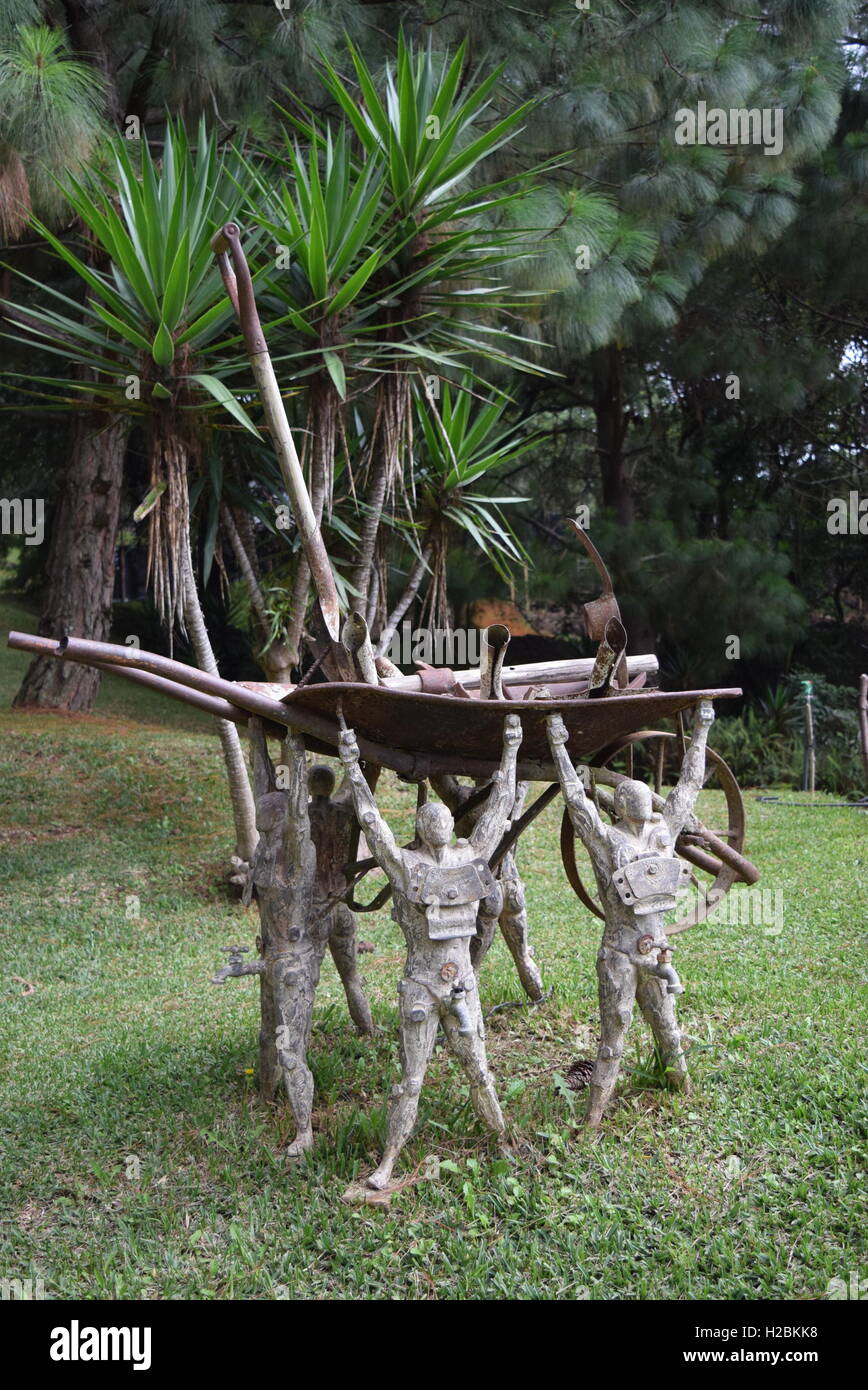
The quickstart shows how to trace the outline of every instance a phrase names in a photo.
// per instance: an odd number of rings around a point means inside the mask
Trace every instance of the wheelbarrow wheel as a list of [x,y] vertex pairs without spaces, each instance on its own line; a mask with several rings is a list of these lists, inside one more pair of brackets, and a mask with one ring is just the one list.
[[[691,911],[666,929],[668,935],[674,935],[702,922],[719,903],[736,881],[755,882],[759,873],[742,855],[745,836],[745,813],[743,799],[735,776],[723,758],[709,747],[706,752],[706,782],[713,772],[724,795],[728,816],[727,830],[718,835],[697,822],[677,837],[676,851],[693,869],[690,882],[697,892],[697,899]],[[607,749],[599,765],[590,769],[596,784],[614,788],[628,777],[609,769],[608,765],[619,753],[627,751],[630,758],[636,746],[656,740],[658,744],[655,772],[656,791],[653,795],[655,811],[663,810],[664,799],[659,793],[663,755],[667,741],[676,742],[677,735],[663,731],[642,731],[623,739]],[[569,814],[565,809],[562,821],[560,841],[562,860],[568,881],[581,902],[599,919],[605,918],[598,899],[586,886],[578,869],[575,850],[575,836]],[[697,872],[711,876],[711,881],[703,883]]]

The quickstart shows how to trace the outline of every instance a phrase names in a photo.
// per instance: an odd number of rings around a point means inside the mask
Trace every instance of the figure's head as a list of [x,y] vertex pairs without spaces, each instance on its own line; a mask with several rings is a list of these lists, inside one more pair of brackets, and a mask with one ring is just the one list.
[[256,825],[261,835],[267,835],[272,831],[282,826],[286,815],[288,804],[287,797],[284,792],[275,791],[266,794],[259,798],[256,807]]
[[614,794],[614,809],[616,817],[620,820],[627,820],[633,822],[646,822],[651,820],[653,815],[653,806],[651,790],[644,782],[627,779],[618,784]]
[[451,842],[454,829],[454,820],[447,807],[440,802],[429,802],[420,807],[416,816],[416,831],[418,842],[431,849],[444,847]]
[[317,764],[309,771],[308,782],[310,794],[314,797],[322,797],[329,798],[334,791],[336,780],[333,770],[327,765]]

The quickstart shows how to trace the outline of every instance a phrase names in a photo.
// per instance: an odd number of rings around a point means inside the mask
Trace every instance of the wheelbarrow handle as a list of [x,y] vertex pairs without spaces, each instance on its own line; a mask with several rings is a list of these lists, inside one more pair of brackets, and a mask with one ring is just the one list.
[[236,222],[227,222],[213,237],[211,243],[225,287],[240,325],[248,353],[252,356],[267,352],[267,347],[256,307],[252,279],[241,241],[241,230]]

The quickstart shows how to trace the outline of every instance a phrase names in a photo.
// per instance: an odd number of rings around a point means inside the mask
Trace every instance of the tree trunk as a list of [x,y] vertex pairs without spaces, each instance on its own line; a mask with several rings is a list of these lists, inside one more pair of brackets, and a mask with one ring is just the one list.
[[79,57],[86,55],[88,63],[96,69],[104,79],[107,105],[109,118],[115,126],[120,126],[123,116],[118,93],[118,76],[109,60],[105,50],[104,33],[101,23],[100,7],[85,0],[62,0],[62,7],[66,22],[65,26],[70,47]]
[[[74,421],[71,454],[56,509],[47,565],[48,577],[39,635],[58,638],[66,633],[106,642],[111,628],[114,558],[118,526],[120,494],[128,425],[124,420],[86,413]],[[49,657],[38,657],[31,663],[13,704],[86,713],[92,708],[100,684],[100,672],[86,666]]]
[[358,591],[354,601],[360,610],[366,611],[368,596],[373,570],[378,535],[387,492],[389,469],[385,455],[381,453],[373,464],[368,490],[365,500],[366,509],[360,530],[356,567],[351,580]]
[[593,406],[596,418],[596,443],[602,482],[602,505],[612,510],[621,525],[629,525],[633,519],[633,505],[625,472],[623,447],[626,431],[626,420],[624,412],[620,354],[616,347],[612,346],[597,351],[592,357],[593,391]]
[[[227,720],[216,719],[229,785],[236,835],[236,856],[246,864],[251,862],[258,840],[254,803],[240,738],[235,724]],[[188,537],[183,540],[183,603],[184,621],[199,668],[213,675],[219,674],[205,624],[193,571]]]
[[257,654],[257,659],[263,667],[269,682],[281,684],[291,684],[293,667],[286,641],[277,637],[269,643],[270,625],[265,602],[253,564],[230,507],[224,503],[221,512],[224,525],[250,598],[254,627],[258,633],[262,648]]
[[409,575],[405,588],[397,604],[389,615],[381,632],[377,648],[378,655],[385,655],[396,631],[405,614],[416,597],[423,578],[427,570],[432,548],[426,538],[421,554]]

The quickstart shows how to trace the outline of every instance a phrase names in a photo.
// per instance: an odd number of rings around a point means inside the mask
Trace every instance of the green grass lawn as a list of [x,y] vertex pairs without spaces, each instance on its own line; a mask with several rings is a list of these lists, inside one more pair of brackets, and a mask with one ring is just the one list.
[[[749,802],[749,853],[763,871],[762,887],[783,892],[783,930],[749,925],[703,925],[681,936],[677,962],[687,990],[678,1002],[696,1088],[688,1100],[657,1087],[646,1028],[637,1017],[616,1104],[597,1142],[579,1127],[583,1103],[561,1080],[573,1061],[595,1052],[597,926],[565,884],[557,852],[558,807],[552,806],[521,843],[537,957],[553,995],[541,1008],[499,1010],[488,1021],[490,1053],[507,1117],[521,1143],[514,1167],[493,1157],[471,1113],[460,1075],[438,1049],[400,1175],[417,1175],[383,1210],[345,1206],[340,1194],[376,1160],[397,1058],[395,992],[403,944],[387,911],[360,919],[361,933],[376,949],[362,963],[380,1032],[372,1042],[354,1036],[331,961],[324,963],[312,1045],[318,1144],[305,1166],[287,1169],[279,1153],[293,1126],[285,1107],[264,1107],[254,1089],[259,989],[251,979],[210,986],[223,946],[255,937],[255,909],[245,910],[222,889],[222,870],[232,842],[218,746],[205,718],[106,678],[94,717],[11,714],[7,708],[28,658],[0,650],[0,849],[3,1053],[1,1277],[43,1279],[47,1298],[619,1299],[824,1298],[830,1279],[868,1274],[862,1240],[865,1212],[859,1174],[864,1112],[866,821],[859,811],[791,809]],[[486,1009],[521,997],[510,959],[499,940],[482,968],[481,991]],[[409,829],[415,793],[389,776],[382,784],[382,805],[400,830]],[[35,629],[33,614],[6,602],[0,625]],[[712,822],[721,799],[708,792],[700,811]]]

